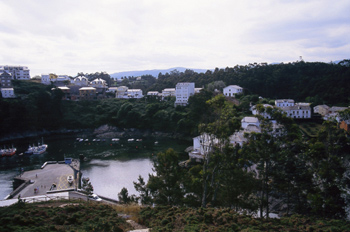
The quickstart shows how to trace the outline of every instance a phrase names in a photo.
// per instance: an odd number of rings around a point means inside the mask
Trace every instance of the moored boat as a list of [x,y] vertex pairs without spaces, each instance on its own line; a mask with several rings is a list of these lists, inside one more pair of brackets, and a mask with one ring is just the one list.
[[12,148],[4,149],[2,149],[0,154],[2,155],[0,156],[12,156],[16,153],[17,149],[13,147]]
[[30,146],[30,144],[28,148],[24,153],[24,154],[29,155],[33,154],[34,151],[37,147],[33,145],[34,146]]
[[41,146],[40,144],[36,147],[35,148],[33,151],[33,153],[34,155],[39,154],[44,154],[42,153],[46,152],[46,150],[48,146],[48,145],[43,143],[43,139],[42,138],[42,142]]

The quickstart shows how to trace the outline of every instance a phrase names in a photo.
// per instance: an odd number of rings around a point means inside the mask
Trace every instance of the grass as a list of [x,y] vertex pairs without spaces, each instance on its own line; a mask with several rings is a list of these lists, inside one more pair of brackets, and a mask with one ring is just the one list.
[[322,122],[307,120],[299,120],[301,121],[296,120],[296,122],[303,133],[307,135],[308,137],[313,138],[317,137],[317,135],[319,131],[322,127]]

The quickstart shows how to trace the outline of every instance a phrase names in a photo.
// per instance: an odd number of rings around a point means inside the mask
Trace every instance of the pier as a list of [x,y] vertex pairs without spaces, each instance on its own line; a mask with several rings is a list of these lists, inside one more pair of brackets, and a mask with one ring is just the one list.
[[[75,190],[79,188],[81,172],[80,174],[80,164],[79,160],[73,159],[68,158],[63,161],[49,161],[44,163],[40,169],[28,171],[22,173],[18,176],[14,178],[14,186],[15,190],[6,198],[8,199],[21,197],[29,197],[53,193],[57,193],[62,192],[71,191]],[[73,182],[69,183],[67,179],[69,176],[73,176]]]

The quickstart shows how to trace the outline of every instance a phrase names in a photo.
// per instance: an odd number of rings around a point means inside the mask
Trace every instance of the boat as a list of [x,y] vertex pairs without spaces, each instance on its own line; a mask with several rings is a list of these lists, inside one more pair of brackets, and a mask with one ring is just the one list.
[[119,140],[119,138],[112,138],[112,142],[118,142]]
[[17,149],[13,147],[12,148],[4,149],[3,148],[0,152],[1,156],[12,156],[16,153]]
[[135,140],[132,138],[127,140],[129,142],[133,142]]
[[44,154],[42,153],[46,152],[46,150],[48,146],[48,145],[43,143],[43,139],[42,138],[42,142],[41,146],[40,144],[34,149],[33,153],[34,155],[39,154]]
[[137,142],[141,142],[143,140],[141,139],[136,139]]
[[28,148],[24,153],[24,154],[29,155],[33,154],[34,151],[37,147],[33,145],[34,146],[30,146],[30,144]]

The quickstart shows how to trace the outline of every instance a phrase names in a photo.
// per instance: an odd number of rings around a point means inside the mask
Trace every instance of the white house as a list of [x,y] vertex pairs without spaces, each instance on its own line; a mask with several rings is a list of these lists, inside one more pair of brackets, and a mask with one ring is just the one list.
[[3,98],[13,98],[15,97],[14,90],[13,88],[1,88],[1,93]]
[[243,93],[243,88],[239,86],[235,85],[230,85],[226,87],[223,90],[224,97],[225,96],[229,97],[233,97],[237,94],[239,94]]
[[127,93],[128,98],[142,98],[144,97],[143,94],[142,90],[140,89],[129,89],[128,88]]
[[204,156],[210,152],[211,152],[213,147],[217,144],[218,144],[218,140],[215,136],[205,133],[193,138],[193,148],[189,153],[189,157],[190,159],[194,159],[197,161],[204,159]]
[[106,81],[100,78],[98,78],[94,79],[91,83],[91,86],[95,88],[107,88],[107,84]]
[[0,74],[4,72],[11,73],[13,79],[24,80],[30,80],[30,70],[25,66],[14,66],[4,65],[0,65]]
[[12,88],[12,77],[11,73],[3,72],[4,73],[0,73],[1,85],[4,88]]
[[188,100],[190,96],[194,95],[195,91],[195,84],[193,83],[186,82],[182,83],[177,83],[176,88],[176,97],[175,106],[180,105],[184,106],[188,104]]
[[128,92],[127,94],[128,87],[124,86],[119,86],[118,88],[117,86],[116,97],[117,98],[128,98]]
[[159,92],[157,91],[149,91],[148,93],[147,91],[147,96],[158,96],[159,94]]
[[287,116],[292,118],[299,119],[311,118],[311,108],[309,104],[310,103],[297,103],[292,106],[283,107],[279,107],[286,113]]
[[278,107],[283,107],[294,106],[295,102],[294,104],[294,100],[290,99],[277,99],[279,100],[275,100],[275,106]]
[[254,125],[259,128],[260,127],[260,123],[258,118],[256,117],[244,117],[241,121],[241,126],[244,130],[245,129],[250,125]]
[[87,77],[83,76],[79,76],[74,79],[74,84],[77,86],[88,86],[89,82]]
[[175,96],[175,88],[164,88],[166,89],[162,90],[162,97],[164,98],[170,96]]
[[201,93],[199,92],[204,88],[195,88],[195,94]]
[[273,106],[268,104],[264,104],[262,105],[265,109],[265,112],[259,112],[257,109],[256,105],[252,106],[251,109],[253,115],[260,115],[264,117],[264,118],[271,119],[271,115],[269,115],[266,111],[267,108],[269,107],[273,108]]

